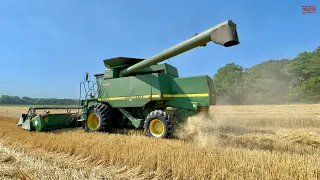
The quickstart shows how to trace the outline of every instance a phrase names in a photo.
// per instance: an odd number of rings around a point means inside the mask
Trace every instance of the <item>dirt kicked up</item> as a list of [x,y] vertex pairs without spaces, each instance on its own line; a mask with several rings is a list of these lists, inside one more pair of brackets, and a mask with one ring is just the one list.
[[0,179],[16,179],[20,177],[38,179],[160,179],[214,179],[320,179],[320,173],[320,122],[319,105],[299,105],[295,106],[257,106],[215,107],[210,110],[210,118],[198,116],[189,119],[186,125],[179,130],[181,140],[173,139],[154,139],[137,135],[130,136],[118,134],[96,133],[85,133],[79,129],[48,132],[32,132],[26,131],[16,126],[17,117],[5,117],[1,113],[0,124]]

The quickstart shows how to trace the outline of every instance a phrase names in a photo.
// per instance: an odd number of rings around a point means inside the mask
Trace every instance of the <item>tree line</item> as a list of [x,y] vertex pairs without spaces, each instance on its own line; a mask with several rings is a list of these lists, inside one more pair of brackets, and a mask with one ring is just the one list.
[[48,98],[37,98],[23,97],[4,95],[3,94],[0,98],[0,104],[6,104],[25,105],[78,105],[79,101],[76,99],[66,99]]
[[298,54],[298,56],[292,59],[270,60],[261,63],[248,68],[244,68],[241,66],[234,63],[229,63],[219,69],[213,77],[214,85],[216,92],[217,100],[217,104],[231,104],[235,105],[242,104],[276,104],[299,103],[320,103],[320,45],[313,52],[303,52]]

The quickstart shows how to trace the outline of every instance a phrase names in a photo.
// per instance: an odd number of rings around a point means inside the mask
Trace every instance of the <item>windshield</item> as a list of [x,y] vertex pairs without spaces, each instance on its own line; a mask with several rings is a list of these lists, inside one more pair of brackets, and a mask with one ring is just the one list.
[[99,88],[102,83],[102,79],[103,75],[98,75],[100,76],[96,76],[96,81],[98,82],[96,82]]

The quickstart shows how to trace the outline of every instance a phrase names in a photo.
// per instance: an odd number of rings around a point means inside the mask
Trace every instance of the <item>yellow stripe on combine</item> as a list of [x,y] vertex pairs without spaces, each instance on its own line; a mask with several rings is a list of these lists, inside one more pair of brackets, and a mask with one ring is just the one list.
[[207,93],[203,93],[205,94],[163,94],[163,97],[206,97],[210,95]]
[[[119,100],[136,99],[144,99],[159,98],[164,97],[164,98],[181,97],[208,97],[209,95],[210,94],[206,93],[201,93],[203,94],[163,94],[151,95],[147,95],[129,96],[121,96],[117,97],[103,98],[98,98],[98,101],[115,100]],[[214,96],[216,95],[212,94],[210,96]]]

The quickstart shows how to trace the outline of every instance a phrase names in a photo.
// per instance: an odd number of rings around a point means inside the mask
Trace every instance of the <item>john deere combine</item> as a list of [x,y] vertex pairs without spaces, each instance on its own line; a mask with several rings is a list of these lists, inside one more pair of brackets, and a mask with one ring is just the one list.
[[107,69],[103,73],[95,74],[95,81],[88,81],[88,74],[86,74],[85,82],[81,82],[80,93],[84,84],[85,90],[85,94],[80,103],[81,109],[81,118],[77,121],[82,122],[82,125],[86,132],[108,132],[113,128],[130,127],[143,129],[146,135],[151,137],[162,138],[169,137],[172,133],[175,120],[170,117],[166,111],[168,107],[184,109],[195,112],[204,109],[208,109],[209,106],[215,104],[215,94],[212,79],[206,75],[179,78],[177,68],[166,63],[162,64],[156,64],[197,47],[201,46],[205,47],[208,42],[212,42],[226,47],[230,47],[239,44],[239,41],[235,23],[229,20],[215,26],[184,41],[147,59],[124,57],[117,57],[104,60],[104,64]]

